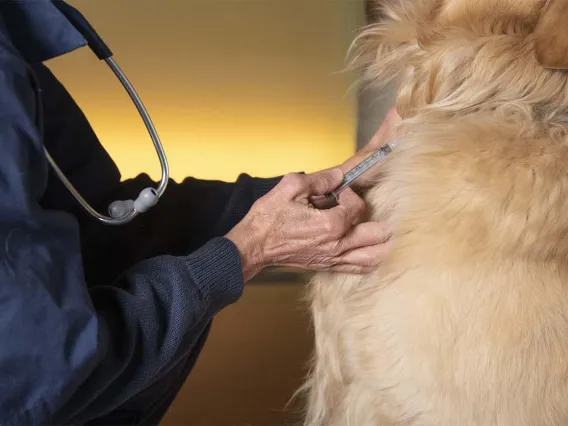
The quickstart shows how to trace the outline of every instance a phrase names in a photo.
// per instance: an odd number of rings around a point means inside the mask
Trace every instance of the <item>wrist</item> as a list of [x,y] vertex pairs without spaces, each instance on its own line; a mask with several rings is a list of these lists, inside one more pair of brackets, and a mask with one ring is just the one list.
[[240,223],[231,230],[225,237],[229,239],[235,245],[240,256],[243,275],[243,279],[245,283],[251,279],[261,271],[266,266],[264,260],[262,253],[262,245],[259,238],[256,235],[246,224]]

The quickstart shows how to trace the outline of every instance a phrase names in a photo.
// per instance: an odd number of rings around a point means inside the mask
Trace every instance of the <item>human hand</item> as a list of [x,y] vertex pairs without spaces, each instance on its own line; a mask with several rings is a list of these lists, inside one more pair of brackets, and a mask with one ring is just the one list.
[[336,188],[342,181],[343,175],[340,169],[331,169],[308,175],[292,174],[286,175],[275,188],[255,203],[245,218],[226,235],[237,247],[241,256],[244,278],[247,281],[267,266],[285,266],[317,271],[322,270],[355,273],[364,273],[372,271],[380,263],[388,248],[389,231],[384,223],[356,223],[365,212],[365,202],[349,188],[340,194],[337,206],[327,210],[319,210],[311,207],[309,199],[314,196],[326,194]]
[[[339,166],[343,173],[345,174],[362,161],[388,143],[393,136],[397,126],[402,120],[395,108],[391,108],[387,113],[385,119],[369,143],[354,155]],[[367,188],[373,184],[376,176],[380,168],[378,165],[380,162],[361,175],[351,186],[354,190]]]

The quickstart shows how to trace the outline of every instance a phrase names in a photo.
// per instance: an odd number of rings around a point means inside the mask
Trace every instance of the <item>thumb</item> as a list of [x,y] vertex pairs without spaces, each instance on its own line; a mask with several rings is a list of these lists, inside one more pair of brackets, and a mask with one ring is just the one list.
[[341,169],[337,168],[334,168],[310,174],[306,176],[306,188],[309,193],[304,195],[311,196],[324,195],[332,191],[341,185],[344,175]]

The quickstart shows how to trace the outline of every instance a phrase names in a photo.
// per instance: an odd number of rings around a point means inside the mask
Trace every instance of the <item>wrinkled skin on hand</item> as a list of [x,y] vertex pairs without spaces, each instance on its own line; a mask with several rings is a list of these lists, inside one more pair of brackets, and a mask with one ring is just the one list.
[[337,187],[343,179],[343,174],[340,169],[332,169],[308,175],[292,174],[286,175],[273,190],[255,203],[246,217],[226,236],[235,243],[241,254],[245,279],[249,279],[266,266],[286,266],[318,271],[323,270],[359,273],[365,273],[376,267],[388,248],[388,231],[384,223],[357,223],[365,210],[365,205],[362,199],[349,188],[340,194],[338,206],[325,210],[319,210],[311,207],[309,199],[314,196],[323,195]]

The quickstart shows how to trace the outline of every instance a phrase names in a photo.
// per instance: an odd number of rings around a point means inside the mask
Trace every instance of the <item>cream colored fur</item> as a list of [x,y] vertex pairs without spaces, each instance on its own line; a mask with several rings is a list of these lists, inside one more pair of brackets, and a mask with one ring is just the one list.
[[[364,30],[356,43],[358,59],[368,67],[368,77],[380,83],[395,77],[399,83],[398,110],[404,119],[398,131],[396,151],[389,157],[375,187],[366,196],[371,220],[388,220],[393,228],[392,249],[385,263],[375,272],[366,276],[326,273],[318,274],[309,286],[316,345],[313,368],[306,385],[308,400],[306,426],[567,426],[568,418],[568,74],[562,70],[568,63],[548,48],[546,37],[568,37],[568,14],[562,27],[535,29],[545,13],[543,0],[384,0],[379,3],[384,21]],[[568,11],[568,1],[558,0],[547,8]],[[537,56],[536,49],[551,53]]]

